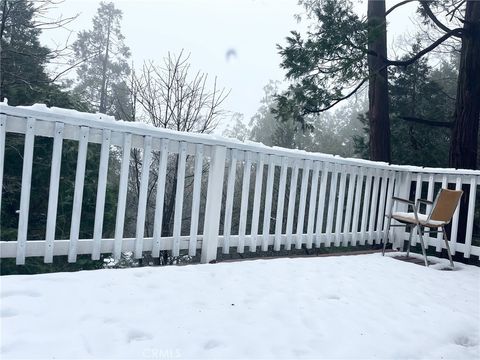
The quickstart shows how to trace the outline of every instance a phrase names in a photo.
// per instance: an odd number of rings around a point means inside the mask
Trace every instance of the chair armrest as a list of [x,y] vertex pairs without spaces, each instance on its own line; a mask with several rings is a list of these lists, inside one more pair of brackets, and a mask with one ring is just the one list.
[[392,200],[406,203],[410,205],[415,205],[415,203],[414,202],[410,200],[397,197],[393,196],[392,199]]
[[[420,208],[421,204],[433,205],[433,201],[432,201],[425,199],[421,199],[421,198],[416,200],[416,204],[414,208],[415,215],[417,220],[418,220],[418,214],[420,214]],[[430,217],[433,210],[433,206],[430,210],[430,213],[427,218],[427,223],[430,219]]]
[[432,205],[433,203],[434,202],[426,199],[417,199],[417,201],[416,199],[417,203],[422,203]]
[[407,210],[410,205],[412,207],[414,211],[416,210],[415,205],[415,204],[413,201],[406,199],[393,196],[392,195],[392,200],[389,214],[387,215],[388,214],[384,215],[391,218],[394,204],[395,201],[402,202],[407,204]]

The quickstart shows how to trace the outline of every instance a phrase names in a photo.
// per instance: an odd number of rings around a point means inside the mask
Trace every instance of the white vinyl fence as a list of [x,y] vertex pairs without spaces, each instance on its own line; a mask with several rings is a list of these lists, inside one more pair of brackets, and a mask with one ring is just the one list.
[[[476,210],[478,215],[480,206],[476,202],[480,171],[437,169],[389,165],[384,163],[271,147],[212,136],[178,132],[155,128],[145,124],[116,121],[106,116],[81,113],[62,109],[48,109],[44,106],[16,107],[0,104],[0,188],[4,177],[5,144],[11,134],[24,134],[23,159],[16,239],[0,239],[1,258],[16,258],[17,264],[24,264],[26,257],[44,257],[45,263],[52,262],[53,256],[68,255],[68,262],[75,262],[79,254],[91,254],[92,259],[99,259],[101,254],[111,254],[118,259],[124,251],[132,251],[137,259],[146,251],[157,258],[164,249],[176,256],[186,251],[193,256],[201,248],[201,262],[216,260],[219,247],[224,253],[238,252],[275,251],[282,249],[379,244],[386,236],[385,210],[389,209],[392,196],[433,199],[440,186],[468,190],[468,211],[457,209],[453,220],[450,239],[453,253],[462,253],[465,258],[480,255],[480,247],[472,244]],[[45,239],[29,239],[29,206],[32,195],[32,167],[35,141],[40,137],[53,139],[48,200],[48,210],[45,215]],[[57,210],[61,177],[62,144],[65,139],[78,142],[70,232],[67,239],[56,239]],[[101,144],[92,239],[79,238],[88,144]],[[106,189],[109,173],[109,163],[114,148],[118,149],[118,197],[116,203],[115,230],[112,238],[104,238],[103,233]],[[141,151],[143,163],[135,212],[135,236],[125,237],[126,212],[130,210],[127,202],[132,149]],[[162,234],[165,199],[175,192],[172,234]],[[176,156],[175,185],[168,190],[166,184],[169,160],[172,154]],[[399,248],[409,236],[403,228],[394,228],[390,233]],[[439,253],[443,247],[441,234],[432,233],[425,241]],[[146,236],[146,217],[153,216],[153,234]],[[466,220],[466,236],[460,240],[458,228]],[[153,169],[155,169],[154,202],[150,202]]]

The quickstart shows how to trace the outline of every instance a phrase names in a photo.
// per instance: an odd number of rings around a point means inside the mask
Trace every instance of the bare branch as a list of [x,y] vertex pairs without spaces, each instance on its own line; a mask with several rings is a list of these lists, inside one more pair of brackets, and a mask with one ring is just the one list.
[[465,4],[466,0],[461,0],[453,9],[448,12],[447,12],[446,16],[451,15],[450,20],[451,22],[455,15],[456,11],[458,11],[461,6]]
[[[406,66],[410,65],[431,51],[453,36],[462,36],[464,30],[461,28],[456,28],[445,34],[438,39],[427,47],[420,51],[409,59],[405,60],[393,60],[387,59],[382,57],[382,59],[387,66],[393,65],[394,66]],[[369,50],[364,50],[368,55],[375,56],[380,56],[376,52]]]
[[76,67],[82,63],[88,60],[94,56],[92,54],[92,56],[82,59],[65,69],[55,75],[55,77],[50,80],[51,83],[55,82],[58,78]]
[[221,106],[228,94],[224,89],[218,90],[215,78],[212,90],[208,90],[208,75],[199,71],[191,78],[190,73],[189,55],[184,55],[182,51],[177,57],[169,53],[162,66],[157,65],[150,61],[144,63],[141,71],[135,78],[135,82],[138,92],[138,102],[152,124],[156,126],[182,131],[207,133],[212,131],[217,125],[219,119],[224,113]]
[[413,122],[417,123],[431,126],[438,127],[452,128],[453,126],[453,122],[441,121],[432,120],[414,117],[404,116],[400,116],[399,118],[406,121]]

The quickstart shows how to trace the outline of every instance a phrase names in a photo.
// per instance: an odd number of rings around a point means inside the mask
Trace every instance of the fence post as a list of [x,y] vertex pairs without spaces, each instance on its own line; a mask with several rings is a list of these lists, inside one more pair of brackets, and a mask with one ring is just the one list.
[[207,196],[205,214],[205,218],[201,258],[201,263],[208,263],[211,261],[216,259],[218,243],[222,194],[225,167],[226,151],[226,147],[222,146],[215,146],[211,148],[212,152],[208,179]]
[[469,258],[471,253],[472,247],[473,228],[475,213],[476,190],[477,188],[477,176],[472,176],[470,183],[469,197],[468,204],[468,210],[466,230],[465,240],[465,244],[464,257]]

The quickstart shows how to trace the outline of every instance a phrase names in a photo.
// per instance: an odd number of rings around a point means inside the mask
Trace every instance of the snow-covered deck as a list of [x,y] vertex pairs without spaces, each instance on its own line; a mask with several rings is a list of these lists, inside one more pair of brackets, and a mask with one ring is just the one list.
[[430,358],[478,359],[480,355],[480,268],[456,263],[454,271],[440,271],[373,254],[353,256],[265,260],[173,267],[91,271],[24,276],[5,276],[1,278],[1,358],[93,358],[180,359],[205,358]]

